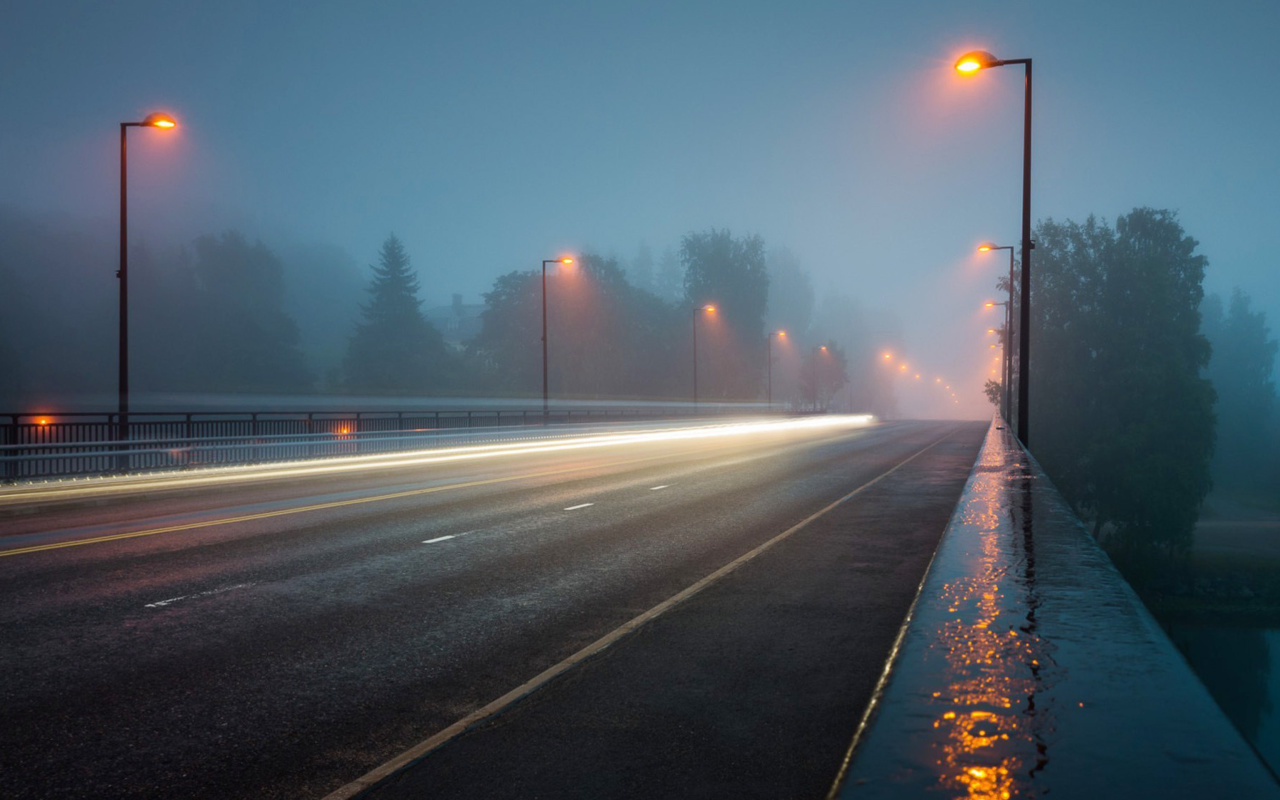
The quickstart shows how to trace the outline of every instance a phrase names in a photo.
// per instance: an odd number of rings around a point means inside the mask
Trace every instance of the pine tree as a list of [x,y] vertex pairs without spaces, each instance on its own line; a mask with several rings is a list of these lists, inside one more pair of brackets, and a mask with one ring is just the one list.
[[348,389],[353,391],[396,394],[427,394],[447,387],[453,376],[453,366],[440,333],[427,321],[420,311],[419,282],[410,267],[409,257],[399,239],[393,233],[382,245],[379,265],[372,266],[373,278],[368,288],[371,298],[369,303],[361,306],[362,318],[349,342],[344,368]]

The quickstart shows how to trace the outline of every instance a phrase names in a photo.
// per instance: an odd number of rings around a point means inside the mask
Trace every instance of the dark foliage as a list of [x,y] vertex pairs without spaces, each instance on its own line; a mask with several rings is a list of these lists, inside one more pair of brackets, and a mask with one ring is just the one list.
[[[680,392],[681,365],[689,359],[681,320],[687,318],[648,292],[630,285],[616,261],[585,253],[573,266],[549,265],[547,277],[548,379],[551,396],[581,398],[636,397],[668,398]],[[541,394],[542,272],[511,272],[499,278],[486,297],[482,331],[470,345],[469,355],[490,390],[533,396]]]
[[763,366],[764,317],[769,295],[769,276],[766,267],[763,241],[758,235],[735,239],[728,230],[718,231],[713,229],[704,233],[691,233],[684,237],[679,256],[685,268],[685,300],[691,310],[706,304],[716,304],[719,324],[708,328],[708,349],[714,349],[715,357],[706,359],[707,368],[699,372],[700,392],[704,397],[722,399],[754,399],[761,383]]
[[1188,551],[1200,504],[1210,487],[1209,466],[1214,434],[1213,389],[1201,373],[1209,358],[1209,344],[1200,332],[1199,310],[1206,259],[1195,252],[1197,242],[1185,234],[1172,212],[1141,208],[1117,219],[1114,228],[1091,217],[1084,224],[1047,221],[1038,226],[1035,270],[1033,274],[1031,437],[1033,450],[1062,491],[1122,560],[1149,556],[1180,557]]
[[[186,373],[186,389],[210,392],[291,392],[310,391],[312,381],[299,346],[299,337],[295,321],[283,311],[284,295],[283,268],[279,259],[261,241],[250,245],[239,232],[229,231],[219,236],[204,236],[194,241],[190,273],[179,269],[177,281],[183,283],[192,278],[190,304],[178,302],[171,309],[186,308],[185,323],[170,317],[166,322],[170,331],[186,329],[186,345],[192,368]],[[180,354],[169,352],[158,355],[156,364],[179,363]],[[152,338],[157,343],[164,341],[164,334],[157,331]]]
[[421,314],[418,280],[410,268],[409,257],[400,241],[392,234],[382,245],[379,265],[372,266],[373,278],[368,287],[370,302],[361,308],[362,318],[349,342],[343,368],[348,390],[361,393],[405,395],[427,395],[436,393],[456,381],[456,369],[440,334]]
[[1215,490],[1251,500],[1268,491],[1275,494],[1280,483],[1277,467],[1280,460],[1280,441],[1275,436],[1276,389],[1272,378],[1278,343],[1271,338],[1264,312],[1250,310],[1250,297],[1238,288],[1233,292],[1226,310],[1218,295],[1207,296],[1203,304],[1203,329],[1213,349],[1207,373],[1217,393],[1218,436],[1213,463]]
[[811,349],[806,353],[800,371],[800,388],[806,410],[817,411],[825,411],[829,409],[835,396],[848,382],[848,361],[844,350],[832,341]]
[[997,408],[1001,406],[1003,394],[1003,388],[999,382],[991,379],[986,379],[984,386],[984,394],[990,403]]

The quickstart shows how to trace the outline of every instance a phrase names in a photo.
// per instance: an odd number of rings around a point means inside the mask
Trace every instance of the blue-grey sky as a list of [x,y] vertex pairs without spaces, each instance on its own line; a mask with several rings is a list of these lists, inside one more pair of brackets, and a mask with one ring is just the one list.
[[[1280,300],[1275,238],[1280,200],[1280,93],[1276,87],[1280,3],[1269,0],[1124,2],[692,2],[50,2],[10,4],[0,25],[0,203],[105,220],[116,218],[118,123],[164,109],[182,122],[177,134],[143,131],[130,134],[131,219],[137,232],[175,240],[236,225],[273,242],[314,241],[337,244],[368,264],[389,231],[401,236],[423,276],[429,302],[445,302],[455,290],[476,300],[496,275],[580,247],[629,258],[643,241],[659,253],[689,231],[726,227],[793,251],[820,290],[853,293],[866,308],[897,311],[914,363],[967,387],[965,410],[981,415],[987,319],[978,311],[1004,258],[971,256],[979,240],[1016,241],[1020,217],[1022,73],[1016,66],[960,79],[950,65],[969,48],[1035,59],[1033,216],[1059,219],[1117,215],[1142,205],[1175,209],[1210,261],[1209,291],[1247,290],[1277,328]],[[115,291],[110,269],[85,279]]]

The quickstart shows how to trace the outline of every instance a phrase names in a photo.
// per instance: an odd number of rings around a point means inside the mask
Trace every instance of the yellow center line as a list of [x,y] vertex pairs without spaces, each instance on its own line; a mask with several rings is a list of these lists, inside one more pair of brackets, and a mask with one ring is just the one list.
[[0,558],[38,552],[156,535],[166,533],[227,525],[303,513],[431,494],[451,490],[463,489],[509,482],[562,475],[575,472],[627,465],[669,457],[664,454],[638,459],[628,460],[605,465],[596,464],[548,471],[444,485],[339,501],[335,501],[272,511],[134,531],[82,539],[77,539],[0,551]]

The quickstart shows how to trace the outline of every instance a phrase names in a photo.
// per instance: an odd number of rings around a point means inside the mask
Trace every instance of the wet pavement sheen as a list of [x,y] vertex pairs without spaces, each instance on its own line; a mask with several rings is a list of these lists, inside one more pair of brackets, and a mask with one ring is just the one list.
[[1061,797],[1280,797],[1280,789],[1035,463],[1004,429],[993,425],[928,574],[890,680],[868,728],[856,745],[848,775],[835,794],[842,798],[935,796],[995,800],[1051,794]]

